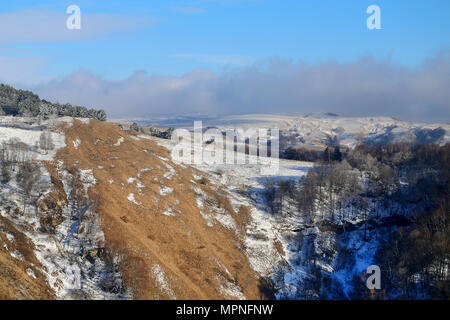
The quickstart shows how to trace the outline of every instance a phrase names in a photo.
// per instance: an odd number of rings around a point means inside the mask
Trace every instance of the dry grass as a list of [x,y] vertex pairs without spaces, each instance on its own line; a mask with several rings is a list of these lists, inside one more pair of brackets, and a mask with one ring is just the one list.
[[[240,240],[236,233],[218,224],[213,227],[208,227],[197,207],[193,183],[192,169],[178,166],[174,163],[168,162],[177,172],[173,177],[164,177],[170,171],[159,157],[170,158],[169,152],[149,139],[136,140],[131,137],[136,133],[121,131],[118,125],[91,120],[90,124],[84,124],[75,120],[73,126],[66,128],[66,147],[58,152],[57,159],[61,159],[72,173],[78,169],[93,169],[97,184],[89,190],[90,196],[98,196],[98,208],[107,244],[113,251],[118,242],[125,252],[127,262],[121,265],[127,285],[134,289],[136,299],[214,299],[233,298],[222,295],[219,285],[217,270],[219,264],[225,266],[233,276],[231,280],[241,287],[247,299],[257,299],[264,298],[257,276],[250,266],[248,260],[242,251]],[[198,186],[208,191],[208,195],[217,202],[218,206],[231,213],[239,226],[243,226],[248,222],[249,214],[244,207],[236,213],[226,197],[209,188],[206,178]],[[129,177],[136,178],[140,172],[139,181],[146,186],[138,190],[135,183],[126,183]],[[159,193],[160,186],[173,187],[173,192],[164,196]],[[161,276],[154,274],[155,266],[163,270],[165,285],[161,284]],[[126,199],[130,192],[134,194],[139,206]],[[72,142],[78,138],[82,142],[76,150]],[[175,216],[168,216],[163,214],[169,207]],[[120,145],[116,144],[122,136],[123,141]],[[150,168],[149,172],[140,170]]]
[[[39,271],[42,267],[36,258],[34,252],[34,246],[31,240],[22,233],[16,229],[10,221],[0,215],[0,229],[14,236],[14,240],[10,242],[3,233],[0,233],[0,300],[27,300],[34,299],[47,300],[56,298],[53,292],[49,287],[43,274]],[[32,270],[37,279],[34,278],[27,273],[27,269]],[[15,258],[11,256],[10,252],[14,252],[21,258]],[[8,250],[3,246],[6,244]]]

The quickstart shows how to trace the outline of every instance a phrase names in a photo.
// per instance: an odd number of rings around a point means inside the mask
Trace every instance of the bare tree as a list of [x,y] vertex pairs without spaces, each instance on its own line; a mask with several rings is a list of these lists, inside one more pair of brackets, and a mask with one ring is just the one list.
[[24,162],[19,168],[19,170],[16,176],[16,180],[19,186],[23,191],[23,210],[25,213],[27,199],[29,199],[33,191],[37,185],[40,179],[40,170],[38,166],[30,162]]
[[48,151],[53,149],[55,147],[52,139],[51,134],[49,131],[45,131],[41,133],[39,140],[39,145],[41,149],[46,151],[47,154],[48,152]]
[[2,185],[8,183],[11,179],[10,164],[7,162],[3,162],[1,169],[1,174],[0,172],[1,177],[0,177]]

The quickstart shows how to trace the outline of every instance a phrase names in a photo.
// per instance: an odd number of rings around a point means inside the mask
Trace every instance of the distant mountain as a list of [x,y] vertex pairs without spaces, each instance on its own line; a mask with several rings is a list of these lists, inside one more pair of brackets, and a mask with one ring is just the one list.
[[103,110],[89,109],[83,106],[74,106],[68,103],[65,104],[53,103],[39,98],[39,96],[30,91],[24,90],[19,90],[4,84],[0,84],[0,115],[27,116],[31,116],[36,117],[41,116],[48,119],[51,116],[68,116],[82,118],[93,118],[101,121],[105,121],[107,117],[106,112]]

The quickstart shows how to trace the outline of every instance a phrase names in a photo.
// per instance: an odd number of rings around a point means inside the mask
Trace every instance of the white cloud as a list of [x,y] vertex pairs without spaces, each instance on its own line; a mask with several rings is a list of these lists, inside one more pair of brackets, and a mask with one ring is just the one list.
[[24,11],[0,13],[0,44],[26,43],[41,42],[59,42],[88,40],[113,33],[122,32],[143,28],[152,24],[153,20],[148,17],[137,17],[114,14],[94,14],[81,12],[81,30],[69,30],[66,26],[66,21],[69,15],[64,12],[29,10]]

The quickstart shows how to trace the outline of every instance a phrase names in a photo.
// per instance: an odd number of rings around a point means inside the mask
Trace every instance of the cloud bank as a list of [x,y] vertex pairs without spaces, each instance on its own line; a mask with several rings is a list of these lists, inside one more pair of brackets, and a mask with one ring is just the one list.
[[80,71],[62,79],[49,82],[32,88],[43,97],[50,100],[90,106],[105,109],[110,117],[148,117],[166,114],[194,113],[225,114],[260,113],[305,113],[332,112],[347,116],[393,116],[404,120],[446,122],[450,122],[450,51],[442,51],[424,63],[420,68],[412,69],[401,66],[390,61],[376,61],[371,58],[365,58],[353,63],[343,64],[332,62],[320,65],[312,65],[277,59],[247,67],[214,73],[206,70],[197,70],[181,77],[150,75],[143,71],[138,71],[130,77],[119,81],[109,81],[85,71]]

